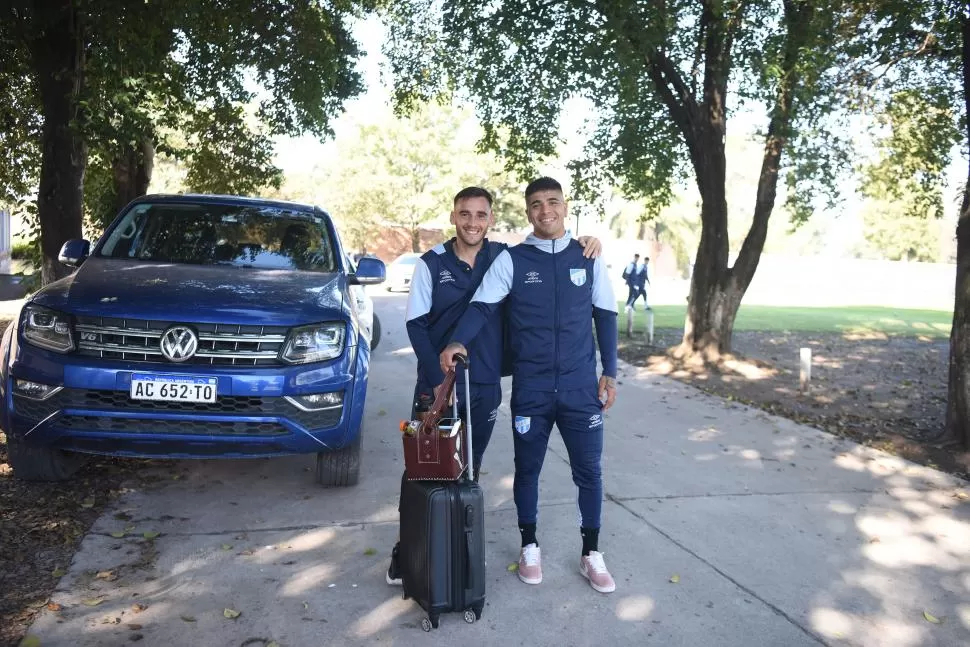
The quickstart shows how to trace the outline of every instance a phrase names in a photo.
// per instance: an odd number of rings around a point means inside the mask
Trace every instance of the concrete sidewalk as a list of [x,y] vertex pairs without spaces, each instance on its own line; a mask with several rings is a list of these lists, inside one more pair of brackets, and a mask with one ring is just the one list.
[[[321,490],[313,485],[311,457],[225,462],[178,462],[151,488],[130,492],[91,529],[53,598],[63,610],[43,612],[30,631],[45,645],[128,645],[137,634],[142,645],[362,645],[633,645],[734,646],[863,645],[867,647],[953,646],[970,644],[970,503],[967,483],[758,411],[710,397],[682,384],[624,367],[618,403],[607,415],[604,522],[600,545],[618,585],[614,595],[596,594],[577,572],[580,547],[574,489],[562,443],[554,434],[541,482],[539,536],[543,551],[544,582],[538,586],[523,585],[506,567],[517,559],[519,542],[512,496],[512,448],[507,393],[485,462],[488,601],[481,621],[468,626],[457,613],[442,616],[440,629],[426,635],[418,626],[425,614],[382,579],[397,532],[396,502],[402,463],[397,421],[407,411],[414,361],[401,324],[390,324],[371,368],[361,484],[346,490]],[[402,321],[403,297],[378,299],[382,321]],[[242,613],[236,620],[223,617],[226,608]],[[152,541],[144,533],[162,533]]]

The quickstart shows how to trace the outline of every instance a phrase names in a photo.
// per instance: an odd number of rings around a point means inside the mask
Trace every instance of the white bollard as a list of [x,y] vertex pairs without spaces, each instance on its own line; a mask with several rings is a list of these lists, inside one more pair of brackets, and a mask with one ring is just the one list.
[[803,392],[807,390],[811,379],[812,355],[811,348],[804,347],[800,349],[800,388]]
[[646,309],[647,319],[647,326],[646,330],[647,340],[649,344],[653,344],[654,338],[654,314],[651,307]]

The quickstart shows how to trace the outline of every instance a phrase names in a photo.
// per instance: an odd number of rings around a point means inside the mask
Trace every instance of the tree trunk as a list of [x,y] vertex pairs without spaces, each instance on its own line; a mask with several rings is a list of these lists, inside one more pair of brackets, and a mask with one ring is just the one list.
[[138,148],[126,146],[123,152],[114,160],[112,165],[115,196],[115,215],[121,211],[129,202],[146,194],[152,176],[154,157],[154,147],[151,137],[146,136],[142,140]]
[[420,240],[420,227],[416,227],[411,230],[411,236],[412,252],[417,253],[421,251]]
[[812,8],[811,3],[784,3],[787,35],[783,65],[785,77],[778,87],[770,117],[752,222],[733,267],[728,268],[729,244],[725,190],[724,113],[722,109],[726,85],[709,87],[701,113],[706,120],[703,129],[694,131],[687,139],[691,143],[692,159],[702,199],[702,232],[692,277],[684,337],[679,350],[680,356],[698,354],[707,361],[716,361],[721,354],[730,352],[735,319],[743,297],[757,269],[767,236],[767,228],[776,197],[779,169],[790,123],[794,88],[798,82],[797,67]]
[[638,227],[637,240],[642,241],[646,238],[647,227],[647,223],[641,220]]
[[743,292],[732,285],[728,262],[729,248],[725,186],[725,158],[722,140],[718,135],[698,136],[700,154],[695,156],[695,171],[702,201],[701,211],[702,229],[691,281],[684,335],[680,350],[681,355],[699,355],[709,361],[716,361],[720,354],[730,350],[733,324]]
[[38,19],[44,23],[35,27],[37,35],[32,44],[32,53],[39,83],[44,122],[42,132],[42,157],[37,201],[43,258],[42,263],[42,282],[46,284],[69,274],[69,269],[57,261],[61,246],[68,239],[81,237],[83,184],[87,153],[85,144],[76,128],[80,110],[78,98],[84,83],[84,44],[80,15],[69,1],[40,0],[35,4]]
[[[948,392],[945,438],[970,449],[970,168],[968,168],[968,177],[964,192],[956,233],[957,250],[954,312],[950,340]],[[965,7],[962,19],[962,46],[963,86],[966,114],[970,114],[970,12],[970,8]],[[967,126],[967,138],[970,142],[970,122]]]

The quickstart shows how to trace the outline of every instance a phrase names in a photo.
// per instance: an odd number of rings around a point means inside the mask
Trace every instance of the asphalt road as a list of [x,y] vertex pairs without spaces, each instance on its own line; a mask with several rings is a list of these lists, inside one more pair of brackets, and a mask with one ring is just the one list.
[[345,490],[323,490],[313,485],[311,456],[267,460],[174,462],[152,487],[130,491],[92,527],[53,598],[62,610],[43,612],[30,631],[44,646],[171,645],[527,645],[534,647],[573,645],[766,646],[858,645],[895,647],[970,645],[970,488],[967,483],[799,425],[705,395],[679,383],[623,367],[618,402],[606,417],[604,525],[600,544],[618,584],[615,594],[596,594],[578,573],[579,541],[575,495],[564,448],[554,435],[541,480],[539,537],[543,550],[544,583],[525,586],[506,567],[517,560],[519,543],[512,494],[512,434],[508,408],[509,384],[485,465],[488,602],[482,619],[471,626],[453,613],[430,635],[420,630],[421,609],[383,581],[388,553],[397,535],[397,495],[402,462],[397,422],[407,413],[415,363],[403,326],[404,296],[373,291],[385,336],[372,361],[360,485]]

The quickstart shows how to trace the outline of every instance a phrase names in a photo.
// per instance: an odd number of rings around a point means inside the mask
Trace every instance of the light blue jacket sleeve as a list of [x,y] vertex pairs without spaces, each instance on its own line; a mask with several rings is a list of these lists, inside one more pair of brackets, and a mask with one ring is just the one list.
[[617,301],[602,256],[594,259],[592,295],[593,306],[616,313],[617,311]]
[[431,310],[432,304],[432,282],[429,269],[423,259],[419,258],[416,263],[411,281],[406,311],[406,322],[428,314]]
[[507,250],[497,256],[484,276],[481,284],[473,296],[469,306],[459,321],[452,336],[452,341],[460,343],[467,348],[491,314],[503,302],[510,292],[513,274],[513,266],[511,257]]

